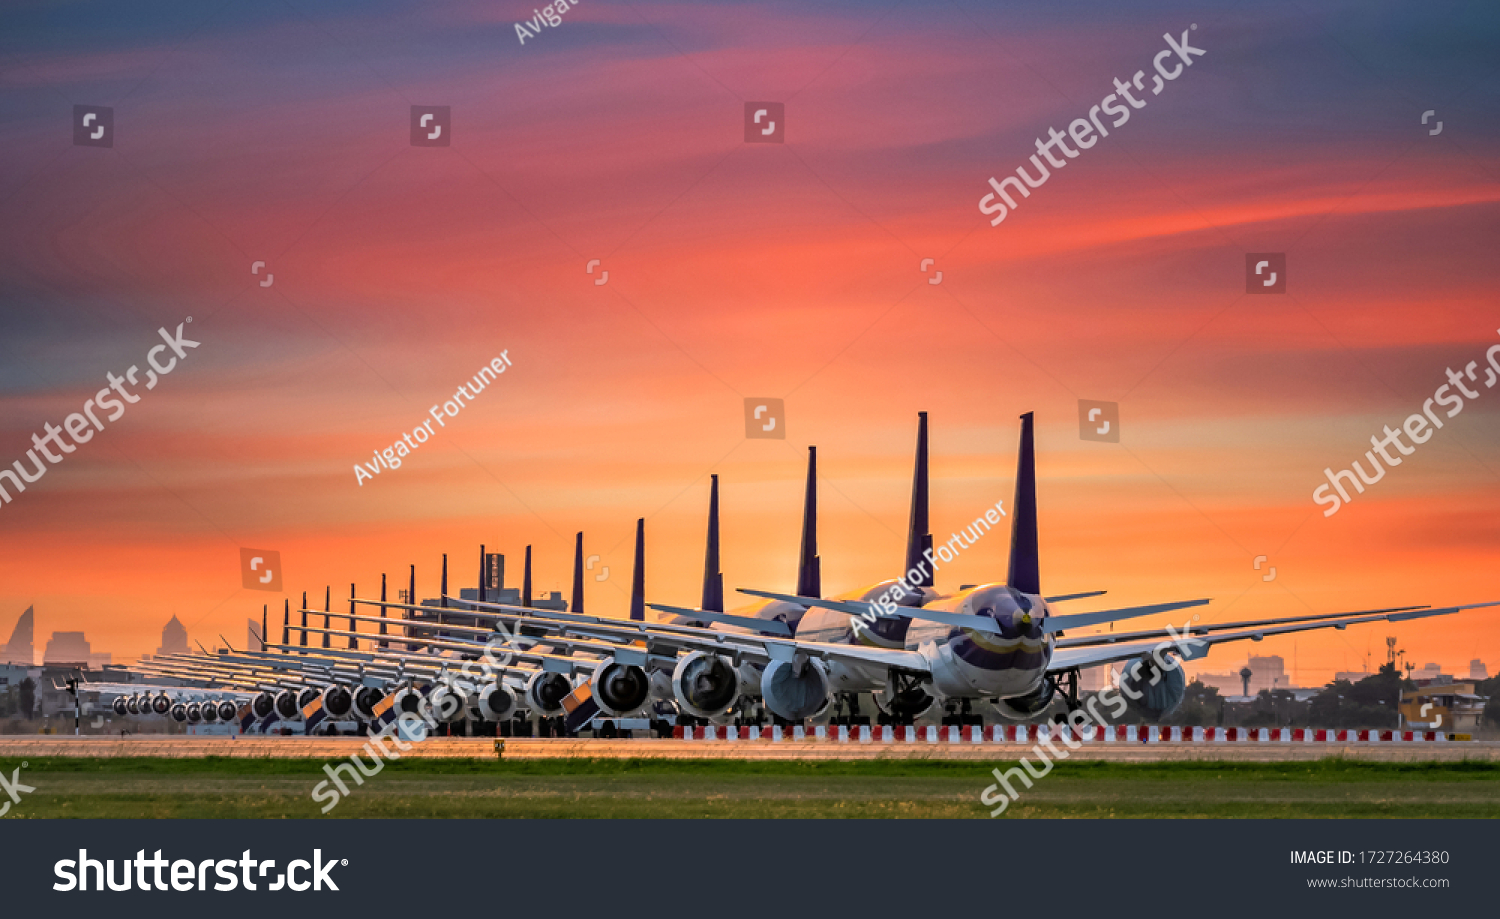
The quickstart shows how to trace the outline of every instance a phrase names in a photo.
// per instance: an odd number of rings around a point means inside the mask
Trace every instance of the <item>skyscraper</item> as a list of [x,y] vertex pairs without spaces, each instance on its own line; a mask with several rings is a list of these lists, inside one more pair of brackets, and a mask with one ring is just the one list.
[[175,615],[164,627],[162,634],[162,646],[156,651],[157,655],[174,654],[184,654],[189,652],[188,639],[186,630]]
[[0,663],[12,663],[27,666],[33,666],[35,662],[33,641],[34,627],[33,623],[34,613],[33,608],[28,607],[20,616],[7,644],[0,648]]

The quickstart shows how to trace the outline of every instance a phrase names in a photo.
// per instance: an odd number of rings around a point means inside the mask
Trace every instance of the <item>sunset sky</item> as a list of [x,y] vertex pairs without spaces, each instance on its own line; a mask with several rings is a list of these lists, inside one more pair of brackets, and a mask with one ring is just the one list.
[[[520,3],[294,3],[8,4],[0,18],[0,455],[5,468],[131,364],[142,368],[162,326],[202,343],[120,417],[0,508],[0,643],[24,608],[35,605],[38,655],[53,630],[79,630],[118,661],[154,651],[174,613],[207,646],[299,592],[375,595],[383,571],[400,587],[415,562],[420,596],[437,596],[440,554],[449,552],[453,590],[475,583],[479,543],[506,554],[511,585],[531,544],[538,590],[568,590],[574,532],[612,573],[588,584],[589,612],[625,614],[635,518],[646,517],[648,600],[697,604],[710,474],[720,475],[726,586],[793,588],[806,446],[819,446],[823,581],[830,595],[897,575],[903,553],[917,411],[930,412],[933,527],[939,541],[1012,492],[1019,414],[1036,411],[1043,585],[1047,593],[1110,590],[1068,611],[1212,596],[1208,620],[1500,600],[1500,390],[1483,387],[1487,351],[1500,343],[1500,136],[1497,8],[1361,3],[1309,14],[1298,4],[669,3],[586,0],[522,46],[514,25],[535,15]],[[1247,653],[1283,655],[1303,686],[1383,660],[1385,635],[1397,635],[1409,661],[1465,674],[1473,657],[1500,671],[1500,610],[1219,648],[1201,669],[1237,670]],[[1346,468],[1473,360],[1479,394],[1401,464],[1330,518],[1311,499],[1327,468]],[[1003,177],[1141,69],[1147,104],[991,227],[976,204]],[[358,484],[352,468],[402,437],[502,351],[514,365],[400,467]],[[939,589],[1004,578],[1008,535],[997,531],[938,574]],[[287,593],[241,588],[239,548],[279,550]],[[1246,295],[1245,254],[1286,252],[1287,293]],[[746,440],[744,399],[785,398],[786,440]],[[1204,55],[1152,96],[1152,58],[1187,30]],[[744,143],[745,103],[784,102],[785,144]],[[1120,403],[1120,443],[1080,440],[1079,399]],[[113,148],[73,145],[73,105],[113,107]],[[411,106],[451,106],[451,147],[411,146]]]

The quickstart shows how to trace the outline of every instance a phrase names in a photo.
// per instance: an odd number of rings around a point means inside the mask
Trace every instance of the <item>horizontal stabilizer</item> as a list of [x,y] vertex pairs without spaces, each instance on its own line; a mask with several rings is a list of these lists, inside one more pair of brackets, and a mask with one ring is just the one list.
[[814,607],[829,609],[857,616],[895,616],[938,622],[958,627],[991,633],[1000,634],[1000,628],[994,619],[975,615],[928,610],[918,607],[897,607],[888,615],[880,613],[875,604],[861,601],[844,601],[794,596],[739,587],[741,593]]
[[1049,603],[1062,602],[1079,599],[1101,596],[1108,592],[1104,590],[1093,591],[1062,595],[1045,597],[1044,599]]
[[1050,616],[1044,622],[1045,632],[1054,633],[1073,628],[1079,628],[1208,604],[1211,599],[1198,599],[1189,601],[1184,601],[1070,615]]
[[677,615],[701,622],[717,622],[772,634],[790,637],[792,632],[784,622],[696,609],[684,608],[652,603],[646,605],[652,609]]

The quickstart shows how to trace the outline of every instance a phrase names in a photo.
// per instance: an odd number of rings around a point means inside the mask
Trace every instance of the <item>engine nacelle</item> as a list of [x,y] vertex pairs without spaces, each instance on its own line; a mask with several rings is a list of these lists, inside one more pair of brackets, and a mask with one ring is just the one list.
[[377,687],[364,686],[360,688],[354,693],[353,700],[354,711],[362,720],[369,721],[373,720],[375,716],[374,709],[385,697],[385,692]]
[[327,717],[334,718],[341,718],[350,713],[353,707],[353,696],[347,688],[336,684],[327,687],[322,691],[321,696],[323,709]]
[[149,697],[137,695],[132,695],[127,699],[126,704],[128,714],[135,715],[142,713],[144,704],[144,711],[150,711]]
[[184,703],[177,702],[170,705],[170,714],[172,719],[180,723],[184,723],[188,722],[187,707]]
[[275,695],[274,706],[276,713],[281,720],[289,721],[298,717],[300,710],[297,693],[290,689],[285,689]]
[[199,713],[202,720],[206,723],[215,723],[218,719],[217,704],[213,701],[206,701],[199,704]]
[[233,703],[226,700],[219,703],[217,707],[217,712],[219,720],[226,722],[231,722],[235,717],[238,711],[238,707]]
[[562,700],[572,692],[573,688],[571,681],[561,673],[538,671],[529,678],[525,687],[524,700],[528,708],[537,715],[543,717],[554,717],[562,713]]
[[163,692],[151,699],[151,711],[159,715],[167,715],[173,706],[173,702],[164,690]]
[[1184,698],[1186,684],[1185,675],[1179,661],[1171,653],[1163,654],[1164,660],[1176,665],[1165,669],[1151,654],[1145,654],[1123,666],[1119,678],[1119,692],[1126,700],[1131,711],[1149,721],[1156,721],[1174,711]]
[[910,684],[898,692],[894,691],[894,683],[890,682],[873,693],[873,699],[882,712],[903,720],[910,720],[920,717],[932,709],[936,702],[936,698],[925,686],[918,684]]
[[269,716],[275,711],[276,697],[268,692],[260,692],[254,698],[251,704],[253,713],[257,719],[263,719]]
[[404,687],[397,692],[394,706],[398,718],[403,714],[419,715],[423,697],[420,692],[410,687]]
[[640,666],[620,663],[606,659],[596,666],[590,679],[591,694],[602,714],[611,717],[623,717],[639,711],[650,700],[651,682],[645,670]]
[[711,719],[724,714],[733,709],[740,696],[740,676],[730,659],[696,650],[680,660],[672,673],[671,682],[673,693],[679,707],[683,712],[698,718]]
[[993,700],[994,707],[1001,716],[1014,721],[1025,721],[1035,718],[1048,707],[1055,695],[1055,686],[1049,681],[1044,681],[1038,688],[1025,695]]
[[116,715],[123,716],[129,713],[127,697],[118,696],[111,702],[111,707]]
[[194,701],[186,704],[185,708],[188,723],[195,724],[202,720],[201,709],[199,702]]
[[477,709],[482,718],[489,721],[498,722],[507,720],[514,715],[520,703],[514,691],[505,685],[497,683],[486,687],[478,694]]
[[761,694],[767,708],[783,719],[796,722],[814,716],[831,703],[831,687],[826,667],[821,661],[810,659],[804,662],[800,673],[795,672],[793,663],[781,660],[773,660],[765,667],[761,682]]
[[442,722],[451,723],[462,719],[469,704],[467,694],[459,687],[446,684],[438,684],[429,695],[428,700],[434,716]]

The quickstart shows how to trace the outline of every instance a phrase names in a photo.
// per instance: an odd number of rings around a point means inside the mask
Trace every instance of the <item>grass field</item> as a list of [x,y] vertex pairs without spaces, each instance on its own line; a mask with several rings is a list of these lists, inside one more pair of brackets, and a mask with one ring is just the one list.
[[[919,761],[775,762],[577,759],[518,761],[451,760],[397,761],[350,791],[329,817],[459,818],[982,818],[988,814],[978,795],[995,780],[988,769],[1013,763]],[[1071,761],[1062,763],[1012,804],[1002,818],[1133,817],[1167,818],[1426,817],[1500,818],[1500,763],[1377,763],[1327,759],[1300,763],[1114,763]],[[274,818],[319,816],[325,803],[312,800],[313,787],[327,778],[319,762],[302,759],[31,759],[21,773],[21,781],[37,789],[11,808],[11,818]],[[0,769],[8,778],[21,761],[0,759]]]

